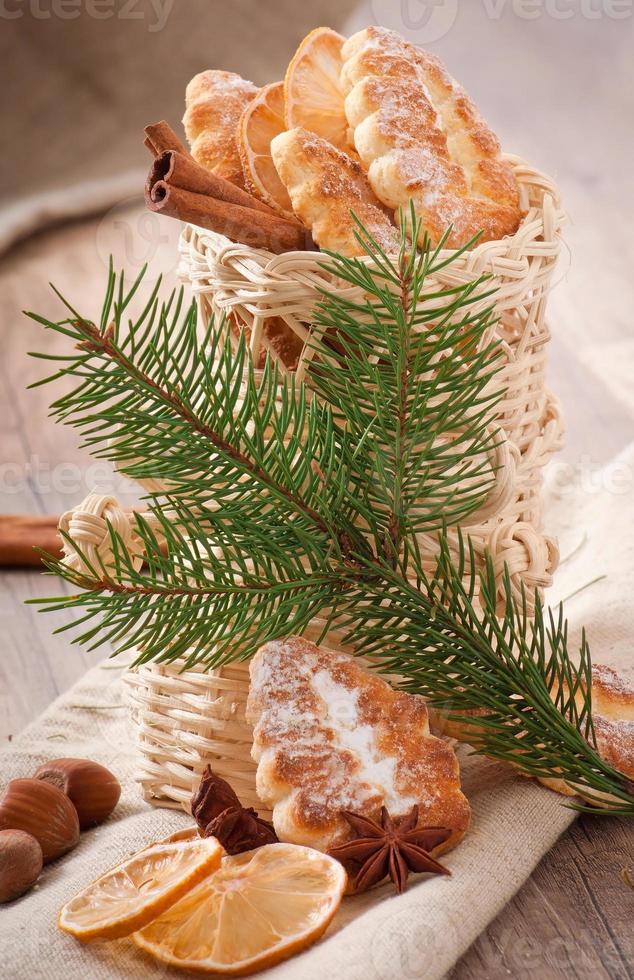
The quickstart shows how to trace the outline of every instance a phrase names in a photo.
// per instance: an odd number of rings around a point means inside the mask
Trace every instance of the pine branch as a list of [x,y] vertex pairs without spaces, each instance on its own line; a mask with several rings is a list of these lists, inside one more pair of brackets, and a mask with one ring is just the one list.
[[[124,541],[110,528],[110,545],[114,558],[113,567],[91,565],[79,546],[68,539],[85,563],[86,571],[78,571],[49,556],[46,561],[49,571],[66,579],[75,588],[85,590],[77,594],[35,600],[46,611],[63,608],[83,611],[80,620],[63,625],[58,632],[82,627],[74,642],[91,645],[90,650],[106,642],[114,645],[117,653],[133,649],[141,650],[135,663],[170,662],[184,656],[188,665],[203,663],[212,666],[249,656],[270,637],[303,632],[310,621],[324,609],[336,607],[348,583],[323,560],[319,550],[300,549],[289,525],[267,531],[259,524],[245,530],[250,549],[248,558],[243,537],[238,538],[228,530],[218,534],[217,514],[191,513],[181,501],[172,500],[170,510],[154,509],[151,523],[142,514],[135,514],[135,525],[146,567],[138,571]],[[209,523],[215,529],[213,538],[207,532]]]
[[[602,794],[612,799],[602,812],[634,817],[634,783],[605,762],[597,753],[592,721],[591,656],[584,632],[576,663],[568,650],[568,633],[561,606],[556,615],[546,610],[536,593],[534,619],[529,616],[524,588],[520,602],[515,599],[508,571],[502,580],[506,611],[502,619],[497,612],[497,583],[491,558],[479,573],[472,546],[459,534],[462,555],[456,563],[446,537],[441,535],[437,572],[431,578],[419,564],[417,585],[385,562],[380,576],[363,577],[361,586],[351,580],[339,624],[349,630],[346,639],[385,672],[398,676],[404,689],[423,695],[447,719],[462,728],[466,739],[478,753],[518,766],[526,776],[561,780],[573,790],[599,802]],[[371,615],[360,614],[370,607]]]
[[332,255],[326,268],[339,279],[365,291],[366,303],[358,303],[340,294],[327,294],[317,310],[315,324],[317,335],[331,341],[343,356],[314,359],[308,382],[321,400],[333,409],[336,444],[348,468],[354,500],[396,562],[405,538],[405,524],[416,533],[437,531],[445,524],[464,523],[482,503],[496,479],[490,457],[497,445],[497,434],[486,426],[502,393],[491,384],[499,368],[500,347],[494,342],[482,343],[494,320],[491,306],[474,314],[471,308],[489,295],[483,290],[484,278],[448,289],[430,288],[429,283],[448,260],[440,258],[444,240],[434,249],[411,250],[403,240],[398,262],[394,262],[360,231],[358,238],[375,261],[371,269],[363,260]]
[[[124,316],[141,281],[128,290],[110,274],[99,327],[69,308],[71,318],[56,323],[31,314],[40,323],[68,337],[76,347],[52,378],[73,377],[77,386],[53,404],[53,415],[80,430],[93,454],[111,459],[131,478],[163,480],[165,492],[148,496],[148,519],[135,518],[146,565],[140,572],[122,540],[110,529],[113,563],[78,572],[49,557],[49,569],[85,592],[44,601],[44,607],[81,610],[79,642],[113,642],[118,650],[138,647],[141,661],[178,659],[212,666],[250,655],[263,641],[303,631],[319,612],[346,626],[359,649],[466,726],[477,750],[519,766],[529,776],[559,775],[571,786],[614,797],[613,812],[634,815],[634,787],[599,758],[593,741],[589,652],[584,637],[578,667],[572,664],[563,617],[547,619],[537,596],[535,620],[529,619],[526,599],[515,603],[507,575],[505,616],[498,619],[493,568],[489,561],[480,584],[472,550],[454,564],[443,530],[445,524],[469,521],[487,497],[494,475],[490,459],[496,440],[492,419],[497,350],[485,340],[492,323],[491,309],[482,312],[482,280],[449,290],[430,285],[436,272],[451,261],[427,246],[418,254],[404,243],[396,264],[361,232],[374,265],[332,255],[329,268],[368,297],[362,304],[326,294],[315,319],[333,353],[316,359],[309,377],[310,390],[280,378],[271,362],[257,378],[244,339],[233,344],[226,324],[212,325],[199,343],[194,309],[183,310],[181,293],[160,306],[155,288],[140,317],[125,324]],[[423,532],[439,532],[440,555],[436,576],[426,576],[417,538]],[[157,528],[167,544],[167,557],[159,549]]]
[[28,316],[71,339],[77,352],[61,359],[60,371],[36,384],[50,383],[63,376],[81,380],[77,386],[52,404],[51,415],[81,430],[85,445],[96,457],[110,459],[131,479],[155,479],[164,482],[171,493],[191,501],[213,495],[216,501],[260,498],[260,510],[274,505],[326,536],[333,537],[328,517],[328,488],[338,483],[332,471],[338,466],[328,410],[316,402],[307,407],[304,389],[295,391],[294,382],[280,378],[273,362],[269,360],[258,383],[243,336],[232,350],[228,325],[212,326],[199,343],[194,305],[182,314],[182,292],[159,307],[158,282],[139,318],[125,325],[124,315],[140,285],[141,275],[126,294],[122,275],[118,288],[111,269],[99,327],[67,306],[73,318],[56,323],[32,313]]

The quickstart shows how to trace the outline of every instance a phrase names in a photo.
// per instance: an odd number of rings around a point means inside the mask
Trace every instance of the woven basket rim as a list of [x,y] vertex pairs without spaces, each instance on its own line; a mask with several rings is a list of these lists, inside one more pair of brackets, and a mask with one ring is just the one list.
[[[546,225],[543,216],[550,212],[552,236],[543,240],[544,247],[557,240],[561,226],[567,222],[567,215],[562,206],[559,190],[553,178],[532,166],[520,156],[504,153],[501,157],[511,164],[519,184],[521,195],[525,200],[524,214],[515,234],[502,238],[483,242],[463,254],[467,259],[469,268],[481,263],[477,260],[492,257],[493,252],[498,260],[521,249],[527,237],[535,239],[535,233],[531,234],[531,225],[542,214],[541,224]],[[281,277],[280,262],[285,259],[290,263],[300,262],[306,267],[311,263],[321,270],[330,258],[328,250],[295,250],[277,254],[266,249],[249,246],[235,242],[224,235],[187,222],[184,232],[188,229],[202,238],[208,239],[218,251],[228,248],[234,256],[243,256],[246,261],[257,256],[260,264],[263,257],[278,266],[274,272],[264,265],[263,271],[269,271],[276,277]],[[542,195],[541,205],[529,204],[526,199],[530,188]],[[458,249],[444,249],[438,254],[443,260],[455,255]],[[373,261],[371,256],[364,255],[355,257],[369,265]],[[539,256],[528,256],[529,260]]]

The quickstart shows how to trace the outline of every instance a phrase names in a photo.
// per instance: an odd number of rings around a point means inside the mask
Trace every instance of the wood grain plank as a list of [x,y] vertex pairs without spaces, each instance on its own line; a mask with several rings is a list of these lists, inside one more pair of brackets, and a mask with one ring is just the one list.
[[621,878],[623,869],[634,865],[634,833],[630,823],[613,818],[582,816],[537,867],[532,877],[450,973],[447,980],[501,980],[510,976],[519,980],[540,977],[556,980],[571,978],[606,980],[630,980],[634,974],[634,892]]
[[[102,221],[81,222],[56,231],[51,237],[37,237],[14,252],[0,267],[0,328],[3,332],[4,357],[0,362],[0,442],[3,448],[0,487],[0,510],[5,513],[45,514],[62,512],[77,504],[94,485],[108,492],[116,490],[122,501],[138,502],[138,492],[116,477],[108,464],[91,465],[90,457],[79,448],[76,431],[47,419],[49,401],[64,388],[26,390],[27,385],[50,372],[50,366],[27,356],[28,349],[62,354],[65,344],[58,336],[25,318],[21,311],[27,307],[54,318],[63,317],[63,308],[48,285],[51,280],[90,316],[98,314],[108,262],[101,247]],[[53,630],[73,620],[68,610],[44,615],[35,606],[25,605],[27,599],[67,592],[65,583],[44,576],[38,571],[3,572],[0,602],[0,626],[6,644],[0,662],[0,738],[8,739],[42,711],[92,665],[110,652],[107,646],[91,653],[71,642],[69,633],[54,635]]]

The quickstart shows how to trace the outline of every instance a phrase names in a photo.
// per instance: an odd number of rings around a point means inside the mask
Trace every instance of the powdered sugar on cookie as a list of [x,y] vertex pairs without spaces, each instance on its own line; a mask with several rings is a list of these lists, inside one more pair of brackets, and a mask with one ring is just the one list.
[[411,199],[421,224],[419,244],[427,233],[436,244],[451,224],[452,230],[446,245],[459,248],[480,231],[484,240],[498,239],[515,232],[521,218],[518,186],[511,167],[501,156],[499,142],[465,92],[434,56],[416,47],[394,32],[373,25],[354,35],[343,45],[341,81],[345,97],[345,110],[355,146],[377,198],[395,210],[406,209]]
[[460,790],[458,762],[448,743],[430,735],[426,705],[421,698],[396,691],[379,677],[363,669],[354,658],[294,637],[266,644],[253,659],[247,716],[254,725],[253,757],[258,763],[257,794],[272,807],[275,826],[280,839],[325,849],[345,838],[350,830],[340,814],[344,809],[376,816],[384,804],[394,816],[404,814],[418,803],[421,824],[453,828],[451,847],[461,838],[469,823],[469,805]]

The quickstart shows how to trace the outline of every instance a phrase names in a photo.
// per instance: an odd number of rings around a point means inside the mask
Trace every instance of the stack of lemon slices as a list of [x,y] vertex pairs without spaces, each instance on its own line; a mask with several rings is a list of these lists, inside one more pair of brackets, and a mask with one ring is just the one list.
[[344,868],[333,858],[304,846],[276,843],[234,856],[227,856],[215,838],[200,839],[192,833],[146,847],[96,880],[63,907],[59,916],[59,927],[81,941],[131,937],[138,947],[169,966],[205,973],[246,974],[269,967],[311,945],[323,934],[339,905],[347,882]]
[[284,81],[270,84],[261,89],[245,110],[239,124],[238,143],[245,182],[250,192],[288,218],[295,218],[289,196],[277,173],[270,154],[270,141],[286,129],[302,127],[320,136],[349,155],[357,156],[348,138],[348,126],[339,79],[342,66],[341,49],[345,38],[329,28],[319,26],[304,38],[289,65]]

